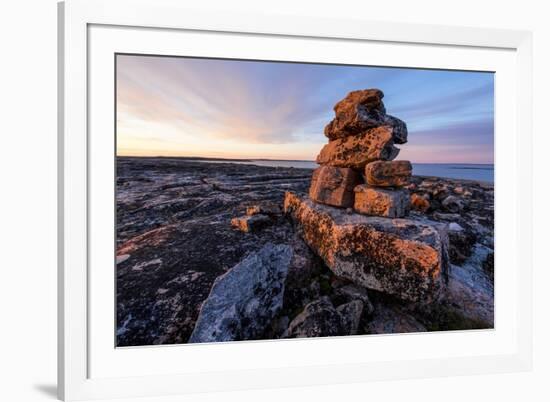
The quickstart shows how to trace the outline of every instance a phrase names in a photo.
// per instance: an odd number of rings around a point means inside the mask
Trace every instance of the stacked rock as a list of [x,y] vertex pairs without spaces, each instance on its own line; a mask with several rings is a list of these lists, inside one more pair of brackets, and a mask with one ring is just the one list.
[[324,146],[317,157],[317,163],[321,166],[314,171],[309,194],[312,201],[337,207],[352,208],[362,214],[395,218],[406,216],[409,211],[410,201],[408,191],[402,187],[407,185],[412,173],[412,167],[409,161],[394,161],[400,150],[393,145],[407,143],[407,128],[405,123],[399,119],[387,114],[382,100],[383,92],[377,89],[365,89],[351,92],[334,107],[335,117],[325,128],[325,134],[330,142]]

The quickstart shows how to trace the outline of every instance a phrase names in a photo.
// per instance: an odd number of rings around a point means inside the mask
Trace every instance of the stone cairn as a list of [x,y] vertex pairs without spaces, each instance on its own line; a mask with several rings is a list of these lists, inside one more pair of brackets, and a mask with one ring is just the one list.
[[366,89],[351,92],[334,106],[335,117],[325,128],[324,132],[330,141],[321,149],[316,161],[321,166],[314,171],[309,192],[310,199],[318,203],[344,208],[353,208],[356,212],[367,215],[394,218],[401,218],[408,215],[410,207],[409,191],[403,187],[407,185],[412,173],[412,167],[409,161],[394,161],[400,150],[393,145],[407,143],[407,126],[402,120],[387,114],[382,100],[383,92],[377,89]]

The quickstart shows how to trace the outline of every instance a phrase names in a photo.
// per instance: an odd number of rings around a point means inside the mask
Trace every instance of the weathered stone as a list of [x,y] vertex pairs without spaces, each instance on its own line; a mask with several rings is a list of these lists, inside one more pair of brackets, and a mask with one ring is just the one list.
[[449,267],[447,225],[426,220],[392,219],[355,214],[349,215],[340,210],[317,204],[288,191],[285,196],[285,211],[295,223],[298,230],[304,240],[335,274],[362,286],[391,294],[405,300],[428,302],[437,298],[446,281]]
[[359,300],[363,303],[363,307],[366,314],[372,314],[374,308],[368,296],[367,289],[361,286],[354,284],[349,284],[337,288],[335,292],[336,296],[345,300],[345,302],[350,302],[355,300]]
[[427,212],[430,208],[430,201],[426,198],[416,193],[412,193],[410,197],[411,205],[412,209],[422,212]]
[[282,308],[283,301],[284,285],[292,255],[292,249],[286,245],[279,245],[267,244],[257,252],[250,254],[226,273],[216,279],[209,295],[202,305],[194,330],[189,340],[190,343],[230,341],[248,339],[256,339],[261,336],[276,315]]
[[390,115],[386,115],[384,119],[383,125],[390,125],[393,129],[393,139],[396,144],[403,144],[407,143],[408,137],[408,132],[407,127],[405,122],[395,117]]
[[452,221],[460,219],[461,216],[458,214],[454,213],[450,213],[434,212],[432,216],[433,216],[434,219],[448,221]]
[[320,260],[297,234],[294,234],[292,239],[289,243],[293,251],[293,255],[289,267],[287,277],[286,277],[283,307],[292,310],[296,309],[291,306],[304,306],[304,300],[313,300],[319,297],[319,289],[317,289],[319,284],[316,280],[320,273],[322,268],[322,263]]
[[367,163],[379,160],[391,160],[398,156],[399,149],[394,146],[394,141],[392,137],[392,128],[388,126],[381,126],[360,133],[354,136],[350,136],[332,141],[325,145],[321,150],[316,160],[318,164],[352,168],[357,169],[363,169]]
[[258,214],[256,215],[247,215],[239,217],[233,218],[231,221],[231,225],[235,228],[244,232],[252,232],[260,229],[270,224],[271,222],[270,218],[265,215]]
[[426,332],[427,328],[412,315],[397,306],[398,305],[377,303],[373,315],[367,323],[365,329],[368,334],[382,334],[401,333],[422,332]]
[[246,211],[246,215],[252,216],[253,215],[264,214],[262,215],[276,216],[282,214],[281,206],[275,203],[260,203],[262,204],[257,204],[247,207]]
[[482,264],[483,269],[486,274],[487,274],[491,281],[494,281],[494,252],[490,252],[485,259]]
[[356,335],[358,332],[364,307],[363,306],[363,302],[359,300],[355,300],[348,303],[341,305],[336,308],[341,317],[341,321],[344,328],[346,334],[352,335]]
[[320,299],[312,302],[305,306],[303,311],[290,323],[288,328],[283,337],[288,338],[318,337],[335,336],[339,336],[347,334],[343,324],[341,316],[335,308],[328,297],[323,297]]
[[354,188],[355,196],[354,209],[361,214],[394,218],[401,218],[408,215],[410,208],[410,199],[408,190],[404,189],[389,190],[371,187],[367,185],[359,185]]
[[407,185],[412,174],[412,164],[408,161],[375,161],[366,165],[365,170],[365,176],[367,184],[374,186],[387,187],[399,187]]
[[[462,264],[471,256],[477,240],[476,235],[469,230],[465,230],[455,222],[451,222],[449,225],[449,242],[450,246],[449,249],[450,261],[454,264]],[[455,230],[457,225],[461,230]]]
[[314,277],[318,276],[320,272],[320,262],[317,257],[310,249],[300,236],[294,234],[293,239],[288,243],[292,248],[293,253],[287,276],[287,289],[298,286],[301,287],[308,285]]
[[399,119],[386,114],[386,110],[382,101],[383,95],[382,91],[375,89],[367,89],[363,90],[353,91],[335,105],[334,109],[336,117],[325,127],[325,135],[332,141],[341,138],[358,134],[366,130],[384,125],[391,126],[393,129],[394,142],[402,144],[407,142],[407,128],[405,123]]
[[271,324],[272,337],[276,338],[280,338],[284,334],[287,329],[289,325],[290,321],[289,317],[285,315],[285,316],[278,317],[273,320]]
[[445,198],[442,202],[442,207],[446,210],[452,213],[456,213],[461,211],[464,207],[464,202],[458,197],[450,195]]
[[461,232],[465,229],[462,226],[455,222],[453,222],[449,224],[449,230],[452,232]]
[[360,177],[358,173],[351,169],[347,168],[341,168],[329,166],[321,166],[313,172],[309,194],[312,200],[329,205],[346,208],[353,206],[354,200],[354,188],[360,181]]
[[438,325],[450,330],[494,328],[494,285],[492,280],[483,269],[483,263],[494,250],[478,244],[473,248],[471,256],[461,265],[452,265],[450,272],[448,286],[441,303],[436,310],[439,312]]
[[346,97],[338,102],[334,107],[334,111],[336,116],[325,128],[325,135],[332,140],[337,138],[341,138],[347,135],[352,135],[370,128],[379,126],[385,114],[385,108],[382,99],[384,95],[383,92],[377,89],[367,89],[365,90],[359,90],[350,92]]

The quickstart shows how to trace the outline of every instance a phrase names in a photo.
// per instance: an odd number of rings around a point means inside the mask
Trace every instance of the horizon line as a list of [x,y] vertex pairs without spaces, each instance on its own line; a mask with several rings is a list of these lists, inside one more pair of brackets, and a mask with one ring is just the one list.
[[[197,156],[168,155],[117,155],[116,153],[115,158],[149,158],[153,159],[166,158],[204,160],[214,160],[251,162],[256,161],[269,161],[300,162],[309,162],[316,163],[315,160],[300,159],[258,158],[229,158],[219,157]],[[494,165],[494,162],[417,162],[411,161],[411,163],[422,164],[449,164],[482,165]]]

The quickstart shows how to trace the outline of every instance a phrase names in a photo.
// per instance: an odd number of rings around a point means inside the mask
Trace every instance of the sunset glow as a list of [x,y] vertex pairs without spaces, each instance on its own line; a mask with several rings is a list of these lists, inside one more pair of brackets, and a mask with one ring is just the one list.
[[385,94],[384,101],[387,111],[408,123],[409,143],[402,148],[399,158],[419,162],[454,163],[493,163],[493,104],[494,82],[492,73],[286,63],[123,55],[117,55],[117,156],[184,156],[314,160],[319,150],[328,141],[323,133],[324,125],[333,118],[333,105],[353,89],[380,88]]

